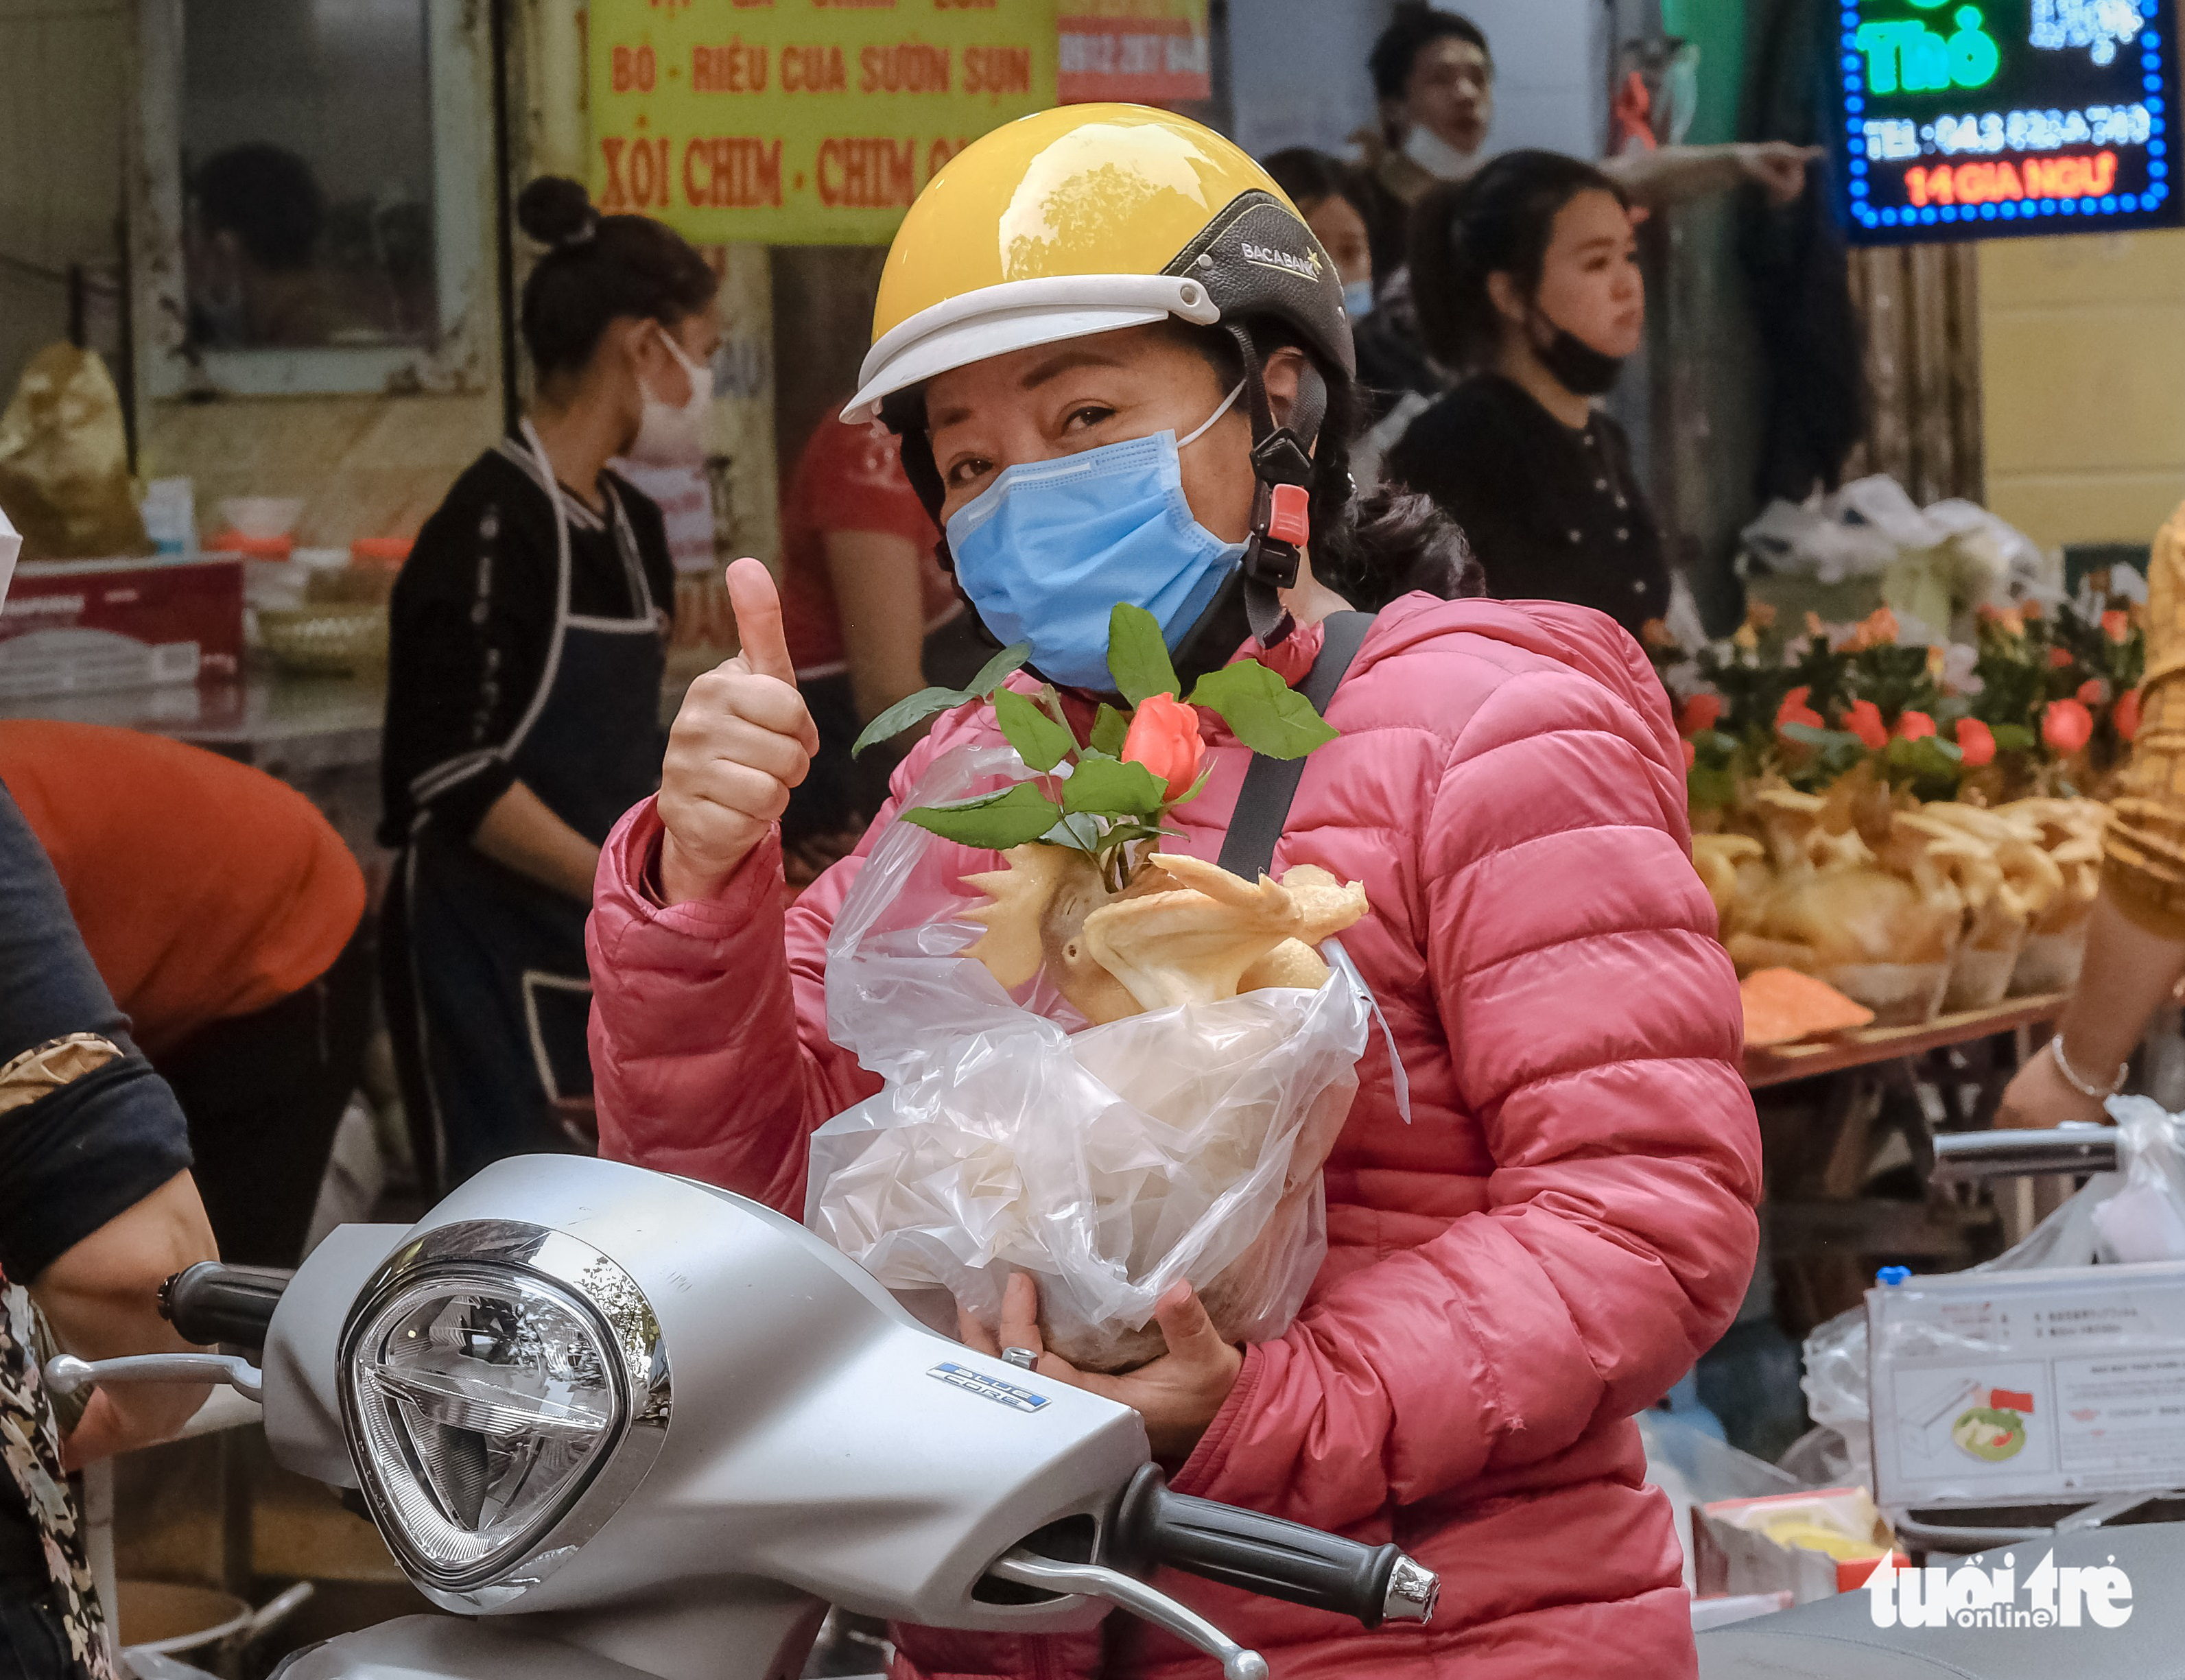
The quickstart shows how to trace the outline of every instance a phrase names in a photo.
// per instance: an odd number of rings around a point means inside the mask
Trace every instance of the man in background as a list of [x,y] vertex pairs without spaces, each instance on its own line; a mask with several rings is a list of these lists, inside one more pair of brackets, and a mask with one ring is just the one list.
[[[1378,40],[1367,61],[1379,108],[1379,129],[1362,134],[1364,196],[1376,275],[1384,290],[1405,262],[1410,209],[1438,181],[1466,180],[1482,161],[1495,114],[1495,62],[1486,34],[1472,20],[1417,0],[1405,0]],[[1761,186],[1777,204],[1791,203],[1804,192],[1806,167],[1819,151],[1776,141],[1713,146],[1641,148],[1601,163],[1637,204],[1659,209],[1752,182]]]
[[241,1263],[293,1267],[299,1260],[338,1121],[358,1084],[371,1023],[371,955],[360,935],[366,894],[361,870],[337,833],[303,795],[263,773],[188,745],[131,731],[50,722],[0,721],[0,778],[51,862],[95,968],[130,1023],[130,1037],[173,1091],[187,1119],[197,1181],[222,1258]]

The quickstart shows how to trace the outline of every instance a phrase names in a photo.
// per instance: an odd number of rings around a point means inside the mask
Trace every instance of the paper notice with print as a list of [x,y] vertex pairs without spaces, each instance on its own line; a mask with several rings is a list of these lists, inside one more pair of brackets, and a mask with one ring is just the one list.
[[2185,1487],[2185,1264],[2159,1264],[2015,1273],[1973,1273],[1920,1278],[1868,1294],[1875,1494],[1886,1506],[1925,1508],[2090,1499],[2110,1492]]

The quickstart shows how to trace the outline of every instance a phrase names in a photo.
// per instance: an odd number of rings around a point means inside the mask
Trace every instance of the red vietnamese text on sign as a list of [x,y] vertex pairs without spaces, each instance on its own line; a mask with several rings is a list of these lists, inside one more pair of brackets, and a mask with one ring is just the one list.
[[1107,101],[1169,103],[1208,99],[1212,92],[1207,37],[1185,19],[1083,16],[1062,18],[1059,23],[1059,98],[1064,103]]
[[2098,198],[2114,191],[2119,159],[2112,150],[2093,154],[2009,161],[1979,161],[1924,168],[1915,165],[1904,170],[1907,196],[1914,208],[1945,204],[1974,204],[2025,200]]

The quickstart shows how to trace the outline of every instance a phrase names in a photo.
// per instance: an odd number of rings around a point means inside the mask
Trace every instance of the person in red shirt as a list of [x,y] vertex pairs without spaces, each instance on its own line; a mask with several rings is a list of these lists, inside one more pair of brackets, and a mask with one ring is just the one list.
[[902,470],[898,441],[879,420],[847,425],[830,414],[808,439],[783,497],[781,601],[786,643],[819,736],[820,750],[783,818],[785,843],[798,849],[861,832],[887,796],[887,774],[924,730],[909,731],[853,762],[849,751],[865,725],[891,706],[930,684],[955,687],[968,682],[992,653],[936,554],[940,533]]
[[301,1255],[338,1122],[359,1081],[371,1023],[371,956],[359,934],[366,898],[363,873],[341,838],[304,795],[261,772],[193,746],[135,731],[53,722],[0,721],[0,778],[51,861],[95,968],[131,1024],[131,1037],[174,1091],[187,1117],[198,1185],[222,1258],[249,1264],[295,1265]]

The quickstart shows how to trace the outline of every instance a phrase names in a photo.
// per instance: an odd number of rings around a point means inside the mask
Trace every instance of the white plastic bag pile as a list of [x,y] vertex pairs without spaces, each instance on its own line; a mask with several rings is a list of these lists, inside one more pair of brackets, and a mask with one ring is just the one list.
[[[1921,561],[1940,573],[1961,611],[2025,598],[2059,599],[2041,550],[2026,535],[1975,502],[1951,498],[1920,509],[1896,480],[1873,474],[1808,503],[1773,502],[1741,533],[1746,554],[1774,572],[1811,577],[1825,585],[1884,573],[1906,561]],[[1925,627],[1937,637],[1952,629],[1950,623],[1936,622]]]
[[[1348,1114],[1371,1017],[1371,996],[1333,940],[1324,949],[1335,973],[1317,991],[1277,987],[1085,1028],[1042,977],[1020,1002],[963,951],[985,930],[962,916],[982,900],[960,877],[992,866],[992,857],[899,822],[880,840],[842,907],[828,944],[829,1035],[886,1081],[881,1093],[830,1121],[813,1136],[805,1223],[893,1290],[944,1289],[992,1329],[1009,1274],[1023,1269],[1039,1283],[1047,1347],[1083,1368],[1126,1370],[1165,1351],[1152,1309],[1179,1278],[1193,1283],[1227,1338],[1249,1341],[1278,1336],[1295,1314],[1326,1252],[1320,1167]],[[939,758],[906,803],[923,807],[964,798],[1025,773],[1009,749],[961,747]]]

